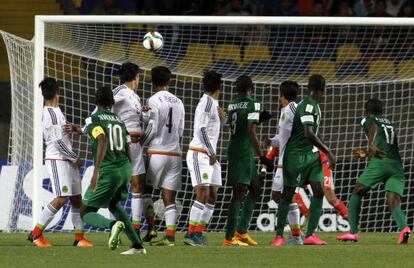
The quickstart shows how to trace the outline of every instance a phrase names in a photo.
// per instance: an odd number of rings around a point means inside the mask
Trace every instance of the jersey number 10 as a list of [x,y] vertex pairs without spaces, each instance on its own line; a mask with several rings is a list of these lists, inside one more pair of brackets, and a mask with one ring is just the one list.
[[124,148],[124,143],[123,139],[122,130],[121,126],[116,124],[115,125],[109,124],[108,127],[109,132],[109,136],[110,150],[114,152],[114,148],[117,151],[122,151]]

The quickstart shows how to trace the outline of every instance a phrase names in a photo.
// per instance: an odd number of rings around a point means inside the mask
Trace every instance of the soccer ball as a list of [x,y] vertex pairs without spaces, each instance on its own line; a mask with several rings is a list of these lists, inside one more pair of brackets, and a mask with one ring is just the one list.
[[162,35],[160,33],[154,31],[146,33],[143,39],[143,45],[146,49],[156,51],[160,50],[163,46],[164,43]]

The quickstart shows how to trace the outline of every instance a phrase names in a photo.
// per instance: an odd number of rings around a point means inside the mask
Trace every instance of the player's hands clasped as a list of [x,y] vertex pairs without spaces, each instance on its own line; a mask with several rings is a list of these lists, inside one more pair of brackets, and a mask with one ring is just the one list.
[[222,108],[218,106],[217,105],[218,114],[220,119],[225,119],[227,115],[226,114],[226,113],[223,108]]
[[209,158],[209,163],[210,165],[214,165],[218,160],[219,162],[218,156],[214,154],[215,155],[210,155]]
[[73,123],[67,121],[65,125],[64,126],[65,131],[69,133],[69,134],[73,133],[82,134],[82,129],[80,127]]
[[329,168],[332,170],[334,170],[336,165],[336,156],[331,152],[333,151],[329,150],[328,151],[327,155],[329,163]]
[[143,113],[150,111],[151,109],[149,106],[145,105],[141,107],[141,112],[145,112]]

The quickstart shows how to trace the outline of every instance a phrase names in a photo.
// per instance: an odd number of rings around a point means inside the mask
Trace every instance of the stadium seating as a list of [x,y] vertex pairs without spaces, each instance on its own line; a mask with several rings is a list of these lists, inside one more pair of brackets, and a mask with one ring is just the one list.
[[244,48],[244,56],[242,65],[244,66],[248,66],[252,61],[259,61],[266,62],[270,61],[271,57],[269,47],[266,45],[249,45]]
[[395,66],[394,61],[388,60],[374,60],[369,62],[368,67],[368,76],[371,78],[376,79],[380,79],[391,78],[395,76]]
[[125,48],[122,44],[113,42],[109,42],[111,43],[103,43],[99,50],[99,57],[102,59],[107,60],[118,61],[122,61],[126,59],[126,52]]
[[361,55],[359,47],[357,44],[342,44],[344,45],[339,45],[337,48],[337,56],[336,61],[339,62],[352,61],[359,60],[361,57]]
[[211,67],[213,63],[213,52],[211,46],[207,44],[189,44],[184,58],[178,64],[176,69],[178,73],[191,73],[195,75],[202,75],[203,72]]
[[224,60],[232,61],[239,65],[241,65],[242,61],[241,60],[240,48],[238,45],[230,44],[220,44],[215,47],[215,61]]
[[239,69],[239,68],[238,64],[231,60],[217,60],[211,69],[221,74],[225,77],[230,78],[237,78],[238,75],[239,77],[239,73],[237,73]]
[[310,75],[315,74],[319,74],[323,76],[328,80],[335,80],[336,76],[336,67],[335,62],[326,60],[315,60],[310,62],[309,67],[309,73]]
[[398,78],[403,79],[412,78],[412,76],[414,72],[414,60],[402,60],[398,65]]
[[352,81],[360,79],[366,76],[368,72],[366,63],[361,61],[346,61],[339,64],[337,72],[337,78],[346,81],[352,80]]

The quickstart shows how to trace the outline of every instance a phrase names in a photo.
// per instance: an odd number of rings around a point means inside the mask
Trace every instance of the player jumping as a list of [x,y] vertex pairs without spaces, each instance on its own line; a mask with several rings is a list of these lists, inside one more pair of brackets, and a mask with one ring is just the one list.
[[69,135],[65,130],[66,118],[59,106],[59,95],[60,91],[56,80],[52,78],[45,78],[39,85],[42,91],[45,103],[43,111],[43,135],[46,146],[45,159],[45,163],[50,176],[53,191],[56,196],[42,211],[35,227],[29,235],[28,240],[32,242],[39,247],[49,247],[53,246],[43,237],[43,231],[52,220],[54,216],[63,206],[67,198],[72,202],[71,215],[75,230],[75,239],[74,246],[83,247],[90,247],[93,245],[84,238],[84,224],[80,216],[81,196],[81,182],[79,172],[81,164],[76,153],[72,149],[72,143]]
[[196,194],[196,199],[191,208],[190,213],[188,230],[184,240],[185,244],[194,246],[207,244],[207,240],[202,234],[211,217],[212,217],[217,196],[218,187],[222,185],[221,166],[217,154],[217,144],[220,133],[221,126],[224,122],[225,118],[225,113],[218,103],[219,96],[221,88],[221,75],[213,71],[205,72],[203,79],[204,93],[197,106],[194,118],[194,137],[190,143],[187,155],[187,164],[191,177],[193,187]]
[[156,93],[151,96],[148,101],[148,105],[151,110],[149,122],[146,129],[145,134],[141,141],[142,145],[148,145],[148,155],[147,180],[157,189],[161,189],[161,193],[165,208],[166,236],[162,240],[153,242],[150,245],[171,246],[175,246],[175,232],[178,215],[175,201],[176,193],[181,187],[181,174],[182,170],[181,147],[181,139],[183,135],[184,128],[185,112],[184,106],[181,100],[168,91],[171,76],[171,72],[168,68],[161,66],[153,68],[151,72],[153,89]]
[[[223,246],[242,246],[257,245],[257,242],[251,238],[247,232],[255,205],[261,193],[261,182],[258,177],[255,156],[261,158],[261,152],[256,133],[256,127],[259,122],[260,104],[250,97],[254,85],[250,77],[243,75],[237,78],[235,90],[238,94],[237,98],[232,99],[228,107],[228,120],[231,130],[231,139],[228,148],[228,184],[232,186],[232,198],[228,210],[226,231],[225,238],[223,242]],[[247,188],[249,192],[245,198]]]
[[318,103],[322,98],[325,88],[325,79],[319,75],[312,75],[309,79],[308,88],[311,92],[310,95],[303,99],[297,106],[293,122],[291,135],[287,143],[283,160],[283,178],[284,184],[282,198],[278,208],[276,232],[276,236],[272,243],[273,246],[281,246],[285,244],[283,234],[287,215],[289,211],[289,206],[295,193],[296,187],[301,187],[305,184],[310,184],[314,194],[311,200],[309,222],[306,234],[304,240],[304,244],[311,245],[323,245],[327,243],[319,238],[314,233],[317,228],[322,208],[322,204],[324,195],[322,187],[323,177],[323,171],[320,158],[317,147],[327,154],[331,167],[335,167],[335,157],[328,147],[316,135],[320,122],[321,112]]
[[[142,243],[133,227],[129,217],[125,210],[119,206],[118,202],[128,199],[128,187],[131,177],[132,169],[130,161],[129,150],[130,139],[124,123],[115,114],[111,112],[111,108],[114,103],[112,90],[106,87],[97,90],[95,99],[98,111],[85,120],[86,124],[85,131],[90,138],[94,159],[94,170],[90,185],[84,196],[81,212],[82,217],[86,224],[99,228],[111,229],[111,234],[108,243],[109,249],[114,250],[118,245],[120,233],[124,230],[129,239],[132,243],[132,248],[122,253],[123,255],[142,254],[146,254],[146,250],[143,248]],[[117,221],[108,219],[96,212],[101,208],[108,208]]]
[[353,193],[349,202],[349,220],[351,228],[350,231],[336,238],[341,241],[359,241],[358,229],[362,198],[369,190],[377,187],[381,182],[385,184],[385,190],[387,194],[387,203],[393,217],[397,224],[400,234],[396,244],[406,244],[410,238],[410,228],[408,227],[406,215],[402,210],[400,206],[404,190],[405,181],[404,170],[399,152],[398,145],[397,130],[390,120],[383,116],[383,105],[381,101],[377,99],[371,99],[366,102],[365,107],[366,116],[361,122],[364,132],[368,139],[368,151],[359,149],[354,152],[358,158],[370,158],[368,165],[358,179]]

